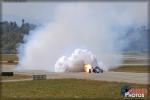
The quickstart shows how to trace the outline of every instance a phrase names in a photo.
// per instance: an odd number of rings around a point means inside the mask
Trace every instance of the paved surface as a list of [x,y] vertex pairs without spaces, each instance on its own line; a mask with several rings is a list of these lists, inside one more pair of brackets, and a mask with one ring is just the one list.
[[[122,72],[114,72],[110,71],[102,73],[91,73],[91,74],[84,72],[70,72],[66,73],[62,72],[64,73],[49,72],[42,70],[24,70],[20,71],[19,69],[19,71],[15,70],[15,65],[3,65],[2,67],[2,71],[13,71],[18,74],[32,75],[39,74],[45,74],[47,75],[47,79],[53,79],[70,78],[82,79],[97,80],[107,81],[120,82],[130,83],[145,84],[149,84],[149,79],[150,73],[138,73]],[[2,80],[2,82],[7,82],[18,81],[22,81],[33,80],[30,78],[28,79],[24,79],[8,80]]]

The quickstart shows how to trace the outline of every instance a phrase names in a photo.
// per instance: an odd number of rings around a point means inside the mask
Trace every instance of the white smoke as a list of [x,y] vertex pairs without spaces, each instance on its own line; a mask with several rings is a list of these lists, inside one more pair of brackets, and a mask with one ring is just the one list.
[[89,64],[92,65],[93,68],[97,66],[98,66],[102,69],[106,70],[106,67],[101,63],[103,62],[99,62],[98,64],[95,54],[94,56],[91,51],[86,50],[82,49],[75,49],[75,50],[69,57],[65,56],[63,56],[60,58],[59,59],[56,63],[55,66],[55,71],[58,72],[66,72],[64,71],[71,72],[78,72],[83,71],[83,67],[85,64]]
[[[53,20],[48,24],[44,27],[32,32],[27,36],[25,38],[25,43],[21,45],[18,49],[19,53],[19,63],[17,67],[27,69],[39,69],[51,71],[57,71],[74,70],[79,70],[83,63],[93,63],[95,58],[99,62],[103,63],[105,67],[102,69],[109,69],[117,66],[122,63],[121,57],[122,57],[120,50],[123,48],[123,45],[117,45],[119,42],[118,38],[121,36],[120,33],[115,33],[112,28],[112,26],[126,26],[131,25],[134,23],[142,23],[143,21],[135,20],[139,18],[137,18],[137,14],[133,16],[132,12],[137,11],[141,11],[136,9],[131,5],[126,6],[124,5],[122,10],[118,9],[118,7],[123,7],[120,5],[109,5],[101,3],[62,3],[58,4],[54,11],[54,15],[52,16]],[[72,53],[73,52],[72,56],[66,56]],[[126,41],[121,44],[125,45]],[[125,10],[129,7],[130,9]],[[139,6],[137,8],[141,9]],[[78,57],[76,58],[73,57]]]

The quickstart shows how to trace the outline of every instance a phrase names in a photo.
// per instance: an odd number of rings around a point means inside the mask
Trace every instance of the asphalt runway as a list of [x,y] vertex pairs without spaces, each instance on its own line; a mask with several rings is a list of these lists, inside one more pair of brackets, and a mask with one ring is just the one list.
[[[150,73],[139,73],[123,72],[117,72],[109,71],[102,73],[91,73],[91,74],[84,72],[64,72],[58,73],[54,72],[50,72],[43,70],[17,70],[15,69],[16,65],[2,65],[2,67],[1,71],[5,72],[8,71],[12,71],[16,73],[14,74],[18,74],[33,75],[37,75],[42,74],[47,75],[47,79],[55,79],[70,78],[83,79],[94,80],[98,80],[114,82],[133,83],[140,84],[149,84],[149,79]],[[2,82],[19,81],[23,81],[32,80],[32,78],[28,78],[30,79],[23,79],[7,80],[2,80]]]

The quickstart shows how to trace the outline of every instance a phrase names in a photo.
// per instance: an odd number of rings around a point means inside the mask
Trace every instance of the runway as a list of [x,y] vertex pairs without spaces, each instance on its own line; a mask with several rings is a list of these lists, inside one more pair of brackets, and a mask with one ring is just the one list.
[[[47,79],[54,79],[71,78],[80,79],[97,80],[113,82],[119,82],[128,83],[145,84],[149,84],[149,79],[150,73],[139,73],[123,72],[117,72],[109,71],[102,73],[91,73],[91,74],[84,72],[61,72],[63,73],[50,72],[43,70],[15,70],[15,65],[3,65],[2,67],[2,71],[12,71],[16,73],[14,74],[23,74],[28,75],[43,74],[47,75]],[[6,82],[19,81],[23,81],[32,80],[32,78],[28,78],[30,79],[24,79],[8,80],[2,80],[2,82]]]

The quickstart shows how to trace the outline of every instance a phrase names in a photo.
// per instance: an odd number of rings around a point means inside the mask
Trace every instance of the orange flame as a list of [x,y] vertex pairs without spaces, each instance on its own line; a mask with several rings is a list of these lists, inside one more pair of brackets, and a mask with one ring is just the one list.
[[92,67],[90,64],[85,64],[84,67],[85,72],[88,72],[89,74],[89,70],[93,68]]

